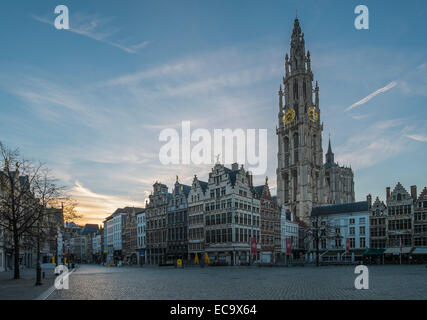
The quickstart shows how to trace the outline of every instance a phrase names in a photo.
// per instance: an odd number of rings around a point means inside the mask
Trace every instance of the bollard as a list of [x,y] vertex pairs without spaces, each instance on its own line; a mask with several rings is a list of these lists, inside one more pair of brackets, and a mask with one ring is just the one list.
[[42,276],[44,280],[45,278],[45,272],[42,272]]

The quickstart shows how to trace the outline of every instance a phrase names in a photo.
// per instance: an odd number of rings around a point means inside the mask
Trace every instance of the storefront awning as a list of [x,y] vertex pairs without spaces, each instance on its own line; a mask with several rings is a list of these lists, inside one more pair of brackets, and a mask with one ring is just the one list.
[[412,253],[412,254],[417,255],[427,255],[427,248],[415,248],[413,252]]
[[385,249],[376,249],[372,248],[367,250],[362,254],[364,255],[371,256],[380,255],[385,254],[383,253],[387,250]]
[[386,254],[399,255],[400,253],[405,254],[411,253],[412,247],[403,247],[401,250],[400,247],[396,247],[394,248],[387,248],[385,252],[383,253]]

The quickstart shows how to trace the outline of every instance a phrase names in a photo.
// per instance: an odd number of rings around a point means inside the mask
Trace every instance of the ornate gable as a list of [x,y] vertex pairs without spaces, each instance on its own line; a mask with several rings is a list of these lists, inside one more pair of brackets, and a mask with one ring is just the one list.
[[382,216],[386,215],[387,206],[385,205],[383,201],[380,201],[378,196],[372,205],[371,210],[373,216]]
[[423,201],[427,200],[427,187],[424,187],[423,191],[420,194],[417,200],[418,201]]
[[391,194],[391,199],[395,201],[397,201],[406,200],[411,198],[411,196],[403,186],[400,182],[398,182]]

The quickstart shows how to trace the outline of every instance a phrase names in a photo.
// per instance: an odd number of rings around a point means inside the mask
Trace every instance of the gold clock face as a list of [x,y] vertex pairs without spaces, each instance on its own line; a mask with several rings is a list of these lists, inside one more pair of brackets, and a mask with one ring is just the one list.
[[312,107],[309,107],[307,113],[309,118],[312,122],[316,122],[318,119],[318,112],[316,111],[314,106],[310,106]]
[[296,116],[294,109],[290,108],[292,109],[288,109],[283,117],[283,122],[286,124],[284,125],[289,125],[295,118],[295,114]]

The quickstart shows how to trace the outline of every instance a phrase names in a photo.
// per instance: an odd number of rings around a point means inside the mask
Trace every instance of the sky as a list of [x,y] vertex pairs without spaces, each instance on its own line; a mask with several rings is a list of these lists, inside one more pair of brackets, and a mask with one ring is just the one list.
[[[336,160],[341,165],[351,166],[354,171],[356,201],[365,200],[368,193],[385,201],[385,188],[401,182],[409,192],[410,185],[417,185],[419,192],[427,183],[427,43],[425,33],[427,29],[427,3],[422,0],[406,3],[402,1],[287,1],[193,0],[170,1],[154,0],[103,1],[91,0],[56,1],[4,0],[0,4],[0,140],[11,148],[17,148],[28,158],[43,161],[79,203],[78,209],[84,216],[80,223],[100,223],[117,208],[127,206],[143,207],[155,181],[165,183],[172,189],[177,174],[181,183],[190,184],[195,174],[206,181],[212,165],[162,165],[159,160],[159,151],[163,144],[158,138],[162,129],[173,128],[180,130],[181,122],[190,120],[192,129],[268,129],[268,165],[266,174],[253,177],[256,184],[262,184],[267,174],[273,195],[276,187],[278,90],[284,74],[284,54],[288,52],[294,19],[297,13],[310,52],[314,77],[319,83],[321,120],[324,124],[323,149],[326,153],[329,134]],[[369,7],[369,30],[356,30],[354,9],[359,3]],[[54,8],[65,4],[69,10],[70,30],[56,30]]]

